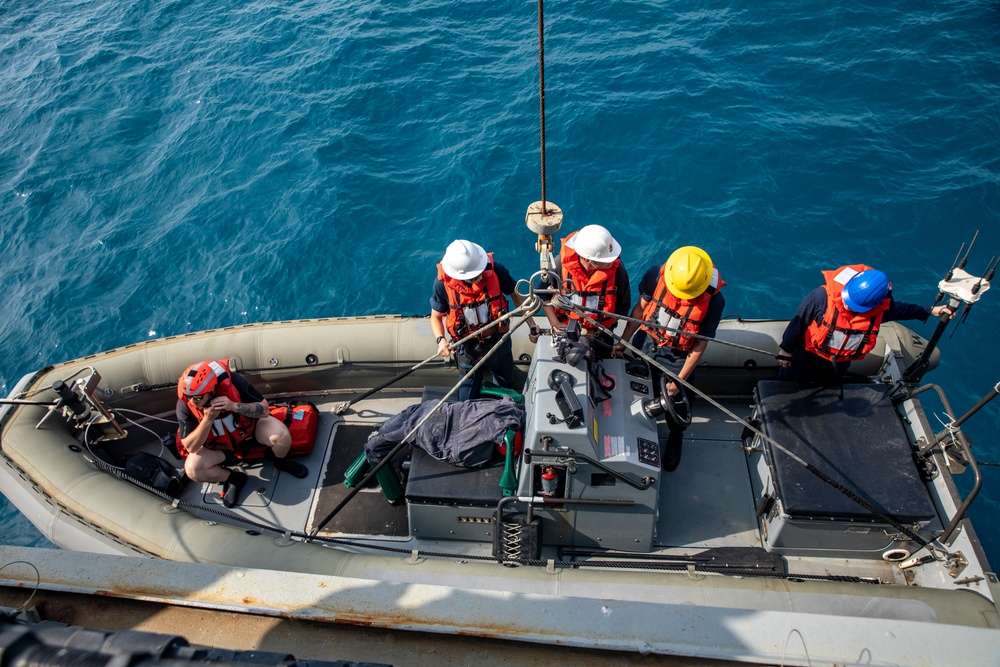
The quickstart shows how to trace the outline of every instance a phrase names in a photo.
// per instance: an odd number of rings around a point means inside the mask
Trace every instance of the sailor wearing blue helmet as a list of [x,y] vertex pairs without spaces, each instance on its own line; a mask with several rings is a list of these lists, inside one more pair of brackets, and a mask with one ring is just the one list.
[[835,383],[853,360],[862,358],[875,347],[880,326],[884,322],[898,320],[927,320],[929,316],[953,315],[953,310],[943,305],[932,308],[896,301],[892,298],[892,285],[885,273],[863,264],[854,264],[823,272],[825,282],[807,295],[785,329],[780,346],[778,379],[789,381]]

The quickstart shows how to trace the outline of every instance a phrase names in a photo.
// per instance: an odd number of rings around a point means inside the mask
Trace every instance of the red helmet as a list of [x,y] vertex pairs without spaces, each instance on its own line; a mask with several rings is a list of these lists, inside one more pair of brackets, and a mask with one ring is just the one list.
[[208,394],[214,390],[218,382],[217,375],[209,362],[198,362],[185,369],[178,381],[178,398]]

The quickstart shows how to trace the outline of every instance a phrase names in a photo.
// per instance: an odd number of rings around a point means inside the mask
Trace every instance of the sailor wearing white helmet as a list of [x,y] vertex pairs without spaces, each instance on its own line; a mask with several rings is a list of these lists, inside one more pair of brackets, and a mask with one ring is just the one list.
[[[607,229],[599,225],[588,225],[562,239],[560,255],[556,260],[554,269],[561,278],[561,292],[575,304],[620,315],[629,315],[631,303],[630,285],[627,272],[620,258],[622,248]],[[546,316],[554,329],[563,329],[570,320],[579,320],[584,330],[592,337],[597,327],[595,321],[613,329],[617,323],[617,318],[589,313],[583,314],[545,305]],[[597,338],[606,344],[597,346],[596,354],[607,357],[610,352],[610,341],[601,336]]]
[[[524,300],[515,290],[515,282],[506,268],[493,260],[493,253],[488,253],[478,244],[465,240],[456,240],[449,245],[442,260],[437,266],[437,275],[432,287],[431,306],[431,328],[438,345],[438,353],[445,358],[454,352],[459,367],[463,373],[472,368],[500,339],[509,328],[509,322],[484,330],[480,336],[455,348],[453,343],[474,333],[508,312],[508,295],[518,307]],[[489,369],[498,385],[512,389],[514,366],[509,338],[488,360],[484,367],[460,387],[458,394],[460,401],[478,397],[485,369]],[[537,328],[530,318],[528,324],[533,335],[537,335]]]

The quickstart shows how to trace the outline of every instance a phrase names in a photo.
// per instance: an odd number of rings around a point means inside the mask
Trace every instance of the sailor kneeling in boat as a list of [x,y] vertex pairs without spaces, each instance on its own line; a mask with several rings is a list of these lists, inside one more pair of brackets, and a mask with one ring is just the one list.
[[[432,311],[430,320],[440,356],[446,357],[454,352],[459,369],[464,373],[471,369],[498,343],[509,328],[509,321],[487,329],[483,327],[508,312],[507,295],[519,307],[524,299],[515,291],[515,282],[506,268],[493,260],[493,253],[488,253],[478,244],[465,240],[456,240],[449,245],[442,260],[437,266],[437,276],[434,282],[430,302]],[[513,388],[514,365],[509,337],[489,358],[484,366],[462,384],[458,392],[459,401],[478,397],[485,369],[489,368],[498,386]],[[454,343],[483,329],[482,334],[456,347]],[[529,318],[528,322],[532,336],[537,336],[537,328],[533,320]],[[451,342],[445,336],[446,330]]]
[[[643,351],[681,378],[689,383],[708,344],[707,338],[714,338],[723,314],[725,299],[720,290],[726,285],[708,254],[699,247],[685,246],[674,251],[663,265],[650,267],[639,284],[640,299],[630,315],[634,319],[642,319],[649,323],[641,325],[646,335]],[[663,470],[672,471],[680,464],[683,428],[671,421],[669,438],[662,461]],[[621,338],[628,341],[640,326],[637,322],[628,322]],[[694,399],[694,392],[683,386],[688,406],[678,405],[678,410],[690,409]],[[672,381],[666,384],[669,396],[676,396],[682,387]],[[623,356],[625,346],[618,342],[612,351],[615,356]]]
[[881,323],[896,320],[915,320],[926,321],[929,316],[953,315],[954,311],[944,304],[930,308],[919,305],[895,301],[892,296],[892,286],[885,273],[863,264],[854,264],[822,272],[826,283],[812,291],[805,297],[785,329],[780,346],[778,380],[801,382],[837,383],[852,361],[862,358],[875,347]]
[[304,465],[285,459],[291,446],[291,438],[288,428],[280,421],[269,414],[268,403],[246,378],[230,370],[227,360],[199,362],[189,366],[179,378],[176,414],[179,425],[179,451],[184,459],[184,469],[189,478],[199,482],[223,483],[222,499],[225,507],[235,507],[248,478],[245,473],[223,466],[233,458],[234,446],[251,437],[270,449],[275,467],[302,479],[309,473]]
[[[631,308],[631,293],[628,273],[620,258],[622,248],[605,227],[598,225],[588,225],[562,239],[559,257],[555,261],[554,271],[561,277],[560,292],[576,305],[625,316]],[[598,331],[596,321],[613,330],[619,321],[614,317],[590,312],[569,311],[546,304],[544,309],[553,331],[560,331],[572,320],[579,320],[583,331],[598,344],[594,348],[596,358],[607,358],[611,356],[612,340],[608,335]]]

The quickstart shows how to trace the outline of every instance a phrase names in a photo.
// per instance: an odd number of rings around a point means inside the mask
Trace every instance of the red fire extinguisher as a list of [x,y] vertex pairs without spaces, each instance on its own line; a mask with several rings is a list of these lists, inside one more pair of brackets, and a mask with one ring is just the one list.
[[542,497],[552,497],[556,496],[558,488],[558,482],[559,478],[558,473],[554,467],[549,466],[544,468],[541,474],[541,482],[542,486],[541,493]]

